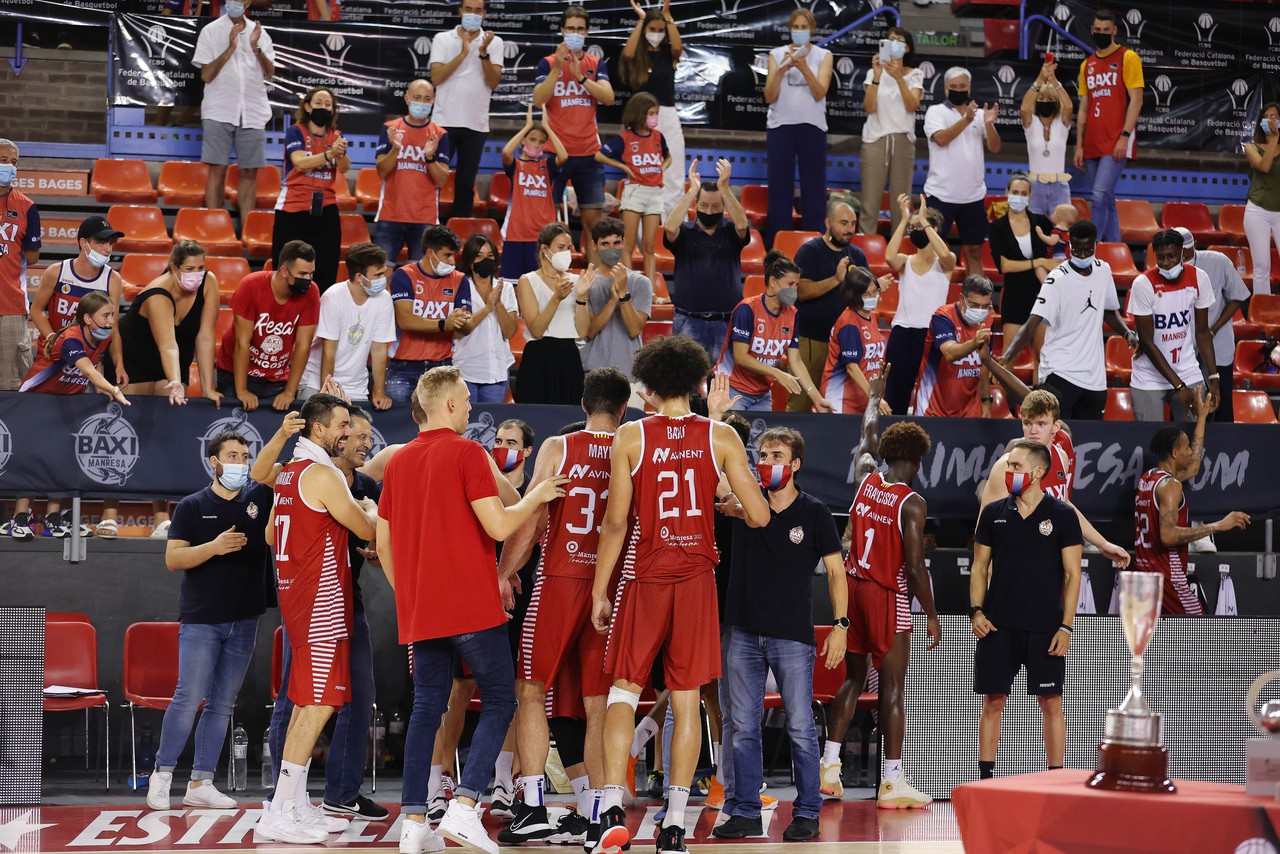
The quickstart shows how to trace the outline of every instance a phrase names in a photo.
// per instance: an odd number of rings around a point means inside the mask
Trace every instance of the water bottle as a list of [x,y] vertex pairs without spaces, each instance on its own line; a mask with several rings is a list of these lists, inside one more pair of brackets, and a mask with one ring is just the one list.
[[370,761],[372,768],[383,769],[385,765],[384,757],[386,736],[386,725],[385,718],[381,710],[378,710],[371,722],[370,735],[372,746]]
[[1238,273],[1242,279],[1247,279],[1247,271],[1244,252],[1242,248],[1238,248],[1236,255],[1236,268]]
[[237,723],[233,733],[232,743],[231,774],[232,779],[231,786],[232,791],[244,791],[247,787],[248,745],[249,744],[247,734],[242,725]]
[[393,712],[388,727],[388,754],[391,758],[390,762],[394,765],[398,765],[402,761],[405,735],[405,722],[398,706]]
[[262,741],[261,784],[261,788],[265,790],[270,790],[274,788],[273,770],[273,766],[269,740],[270,731],[269,727],[264,730]]
[[136,789],[146,786],[155,763],[155,751],[154,734],[151,725],[147,723],[143,729],[138,755],[138,770],[136,779],[132,781],[132,787]]

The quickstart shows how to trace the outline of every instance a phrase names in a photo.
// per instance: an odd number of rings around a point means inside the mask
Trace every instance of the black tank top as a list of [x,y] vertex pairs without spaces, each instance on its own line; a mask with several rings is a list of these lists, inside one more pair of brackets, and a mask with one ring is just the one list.
[[[140,314],[140,309],[148,299],[161,298],[169,300],[176,312],[176,304],[171,293],[164,287],[152,287],[140,293],[126,312],[122,313],[118,325],[127,370],[130,382],[153,382],[166,379],[159,351],[147,318]],[[179,378],[186,383],[195,353],[195,342],[199,331],[204,301],[204,280],[189,311],[175,327],[175,337],[178,348]]]

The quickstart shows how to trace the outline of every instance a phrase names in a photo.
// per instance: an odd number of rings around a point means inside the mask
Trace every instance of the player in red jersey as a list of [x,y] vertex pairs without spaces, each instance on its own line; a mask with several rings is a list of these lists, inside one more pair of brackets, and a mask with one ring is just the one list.
[[268,542],[273,544],[281,615],[286,627],[292,659],[287,698],[296,704],[287,730],[276,791],[257,828],[271,840],[298,843],[324,843],[329,832],[324,817],[311,808],[307,794],[307,766],[317,739],[332,713],[351,699],[349,649],[353,603],[347,538],[349,530],[364,541],[374,539],[377,508],[368,498],[357,504],[332,458],[341,454],[352,431],[348,405],[333,395],[321,393],[312,396],[301,409],[304,425],[292,459],[276,478],[273,507],[267,528]]
[[[941,631],[924,556],[923,530],[927,512],[925,499],[910,487],[930,446],[929,436],[917,423],[901,422],[890,426],[877,441],[879,412],[890,367],[889,363],[870,386],[870,397],[862,423],[862,439],[856,455],[855,477],[860,485],[850,509],[853,536],[846,564],[849,580],[846,678],[833,703],[821,766],[822,794],[838,798],[842,796],[840,752],[871,664],[880,672],[879,701],[880,726],[884,736],[884,767],[876,805],[894,810],[928,805],[932,799],[915,789],[903,774],[901,757],[905,726],[904,687],[910,652],[910,595],[917,597],[926,612],[930,651],[941,643]],[[889,466],[883,475],[878,469],[881,459]]]
[[[630,841],[623,808],[624,780],[640,694],[660,649],[675,716],[668,808],[657,843],[657,852],[685,852],[684,813],[700,748],[699,688],[720,676],[720,649],[714,569],[718,561],[714,529],[714,505],[722,471],[745,512],[747,525],[763,528],[771,514],[740,439],[730,426],[691,414],[689,398],[712,369],[705,350],[689,336],[655,338],[636,353],[631,372],[652,394],[658,414],[620,427],[614,441],[608,503],[601,532],[594,580],[592,620],[598,632],[610,634],[606,665],[614,680],[609,692],[605,726],[605,791],[596,854],[613,854]],[[611,623],[610,583],[630,529],[634,575]]]
[[541,559],[521,637],[517,674],[517,745],[522,770],[524,809],[517,812],[511,825],[499,833],[499,843],[514,844],[549,837],[554,831],[543,798],[545,782],[543,773],[549,748],[548,720],[544,710],[549,685],[563,693],[567,675],[584,705],[587,725],[584,759],[590,787],[578,793],[579,814],[595,824],[596,796],[603,785],[603,734],[605,699],[611,683],[604,669],[605,638],[591,628],[591,592],[601,525],[607,505],[612,444],[631,394],[630,381],[615,367],[594,370],[585,376],[582,406],[588,417],[583,430],[548,439],[539,450],[530,487],[558,474],[568,477],[565,497],[550,503],[505,543],[498,574],[506,582],[528,561],[535,539],[541,531]]
[[1194,435],[1190,440],[1180,427],[1166,427],[1156,432],[1149,447],[1157,461],[1156,466],[1143,474],[1139,482],[1135,506],[1135,545],[1137,570],[1160,573],[1163,579],[1162,613],[1168,615],[1203,616],[1203,608],[1187,582],[1188,544],[1203,537],[1247,526],[1251,520],[1248,514],[1234,510],[1220,520],[1206,525],[1188,526],[1189,513],[1182,485],[1199,473],[1202,458],[1206,422],[1210,412],[1201,388],[1197,388],[1194,407],[1197,420]]

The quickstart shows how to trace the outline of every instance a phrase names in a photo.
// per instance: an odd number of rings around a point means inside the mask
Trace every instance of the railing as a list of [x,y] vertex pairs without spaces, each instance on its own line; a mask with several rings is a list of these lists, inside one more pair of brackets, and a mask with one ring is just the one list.
[[877,16],[886,15],[892,19],[894,26],[901,26],[901,15],[895,7],[883,6],[864,15],[819,42],[818,45],[824,47],[849,32],[862,26]]
[[1030,25],[1035,24],[1042,24],[1048,27],[1062,37],[1078,46],[1086,55],[1093,52],[1093,48],[1052,20],[1040,14],[1026,15],[1026,0],[1023,0],[1019,8],[1019,59],[1025,61],[1029,59],[1030,47]]

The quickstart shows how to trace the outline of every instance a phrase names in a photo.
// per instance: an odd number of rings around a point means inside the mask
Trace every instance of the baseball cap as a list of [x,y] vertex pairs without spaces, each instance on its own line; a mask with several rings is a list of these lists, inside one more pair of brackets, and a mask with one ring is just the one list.
[[80,225],[78,232],[78,239],[86,239],[107,240],[125,237],[125,233],[112,227],[106,218],[100,215],[95,215],[87,218]]
[[1183,248],[1194,248],[1195,244],[1195,239],[1190,230],[1184,227],[1177,227],[1172,230],[1177,232],[1182,236],[1183,242]]

